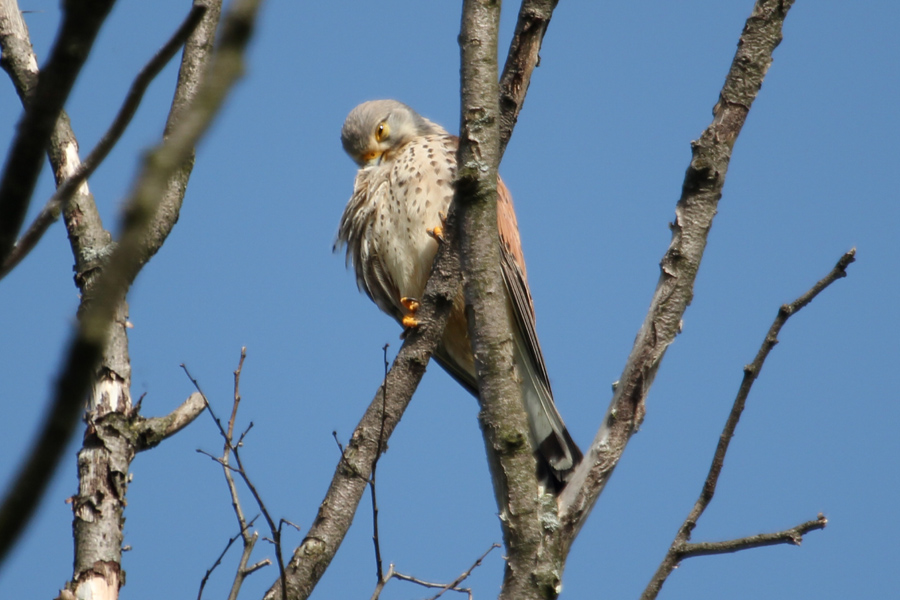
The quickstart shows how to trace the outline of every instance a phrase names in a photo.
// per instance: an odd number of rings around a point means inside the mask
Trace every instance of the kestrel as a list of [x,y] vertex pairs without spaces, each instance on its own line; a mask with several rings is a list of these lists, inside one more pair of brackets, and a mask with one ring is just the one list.
[[[453,198],[458,138],[402,103],[392,100],[377,100],[361,104],[350,112],[340,134],[344,149],[360,167],[355,179],[354,190],[341,219],[335,250],[346,244],[347,262],[354,265],[358,286],[384,311],[406,327],[415,326],[416,299],[421,298],[430,273],[444,219]],[[535,328],[535,318],[512,200],[507,187],[498,179],[498,225],[501,248],[501,269],[511,310],[516,364],[521,381],[522,396],[529,423],[529,433],[542,473],[550,473],[554,487],[561,487],[583,456],[570,436],[554,404],[550,383]],[[439,364],[477,398],[478,392],[475,366],[468,333],[462,288],[455,300],[442,340],[434,355]]]

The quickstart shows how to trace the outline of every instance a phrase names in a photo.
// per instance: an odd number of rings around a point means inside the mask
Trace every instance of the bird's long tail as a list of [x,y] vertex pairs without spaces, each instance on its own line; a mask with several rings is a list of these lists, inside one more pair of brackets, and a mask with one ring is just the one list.
[[521,381],[522,399],[527,416],[540,467],[551,475],[556,487],[560,488],[564,486],[570,474],[579,463],[583,456],[580,450],[570,435],[555,405],[551,391],[527,361],[529,356],[520,336],[516,335],[516,343],[520,346],[515,354],[517,359],[517,368]]

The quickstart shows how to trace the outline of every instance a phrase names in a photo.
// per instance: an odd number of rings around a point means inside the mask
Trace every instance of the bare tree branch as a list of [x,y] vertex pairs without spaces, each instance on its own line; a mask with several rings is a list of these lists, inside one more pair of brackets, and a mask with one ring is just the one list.
[[[241,528],[240,532],[229,539],[225,547],[219,555],[214,563],[206,572],[201,581],[198,593],[198,600],[202,599],[203,591],[211,575],[220,564],[222,560],[230,548],[239,537],[245,537],[247,529],[252,526],[255,521],[255,518]],[[251,536],[253,544],[250,545],[250,549],[245,545],[241,561],[242,566],[249,560],[249,555],[252,551],[253,545],[259,535],[255,533]],[[251,567],[254,571],[264,566],[268,559]]]
[[206,407],[206,403],[202,395],[198,393],[193,393],[178,407],[165,417],[157,417],[144,419],[135,414],[136,422],[133,426],[138,435],[136,450],[138,452],[150,449],[156,446],[165,439],[177,433],[196,419]]
[[[111,236],[104,228],[88,186],[84,181],[64,208],[66,226],[75,261],[76,282],[82,293],[92,288],[91,284],[110,250]],[[9,75],[24,106],[28,106],[34,96],[39,74],[36,57],[33,51],[26,26],[15,0],[0,0],[0,40],[3,48],[2,65]],[[58,187],[77,172],[81,164],[78,154],[78,145],[67,114],[62,110],[51,135],[47,151]],[[105,366],[127,380],[129,375],[123,372],[129,366],[118,360],[104,360]],[[127,342],[124,336],[113,330],[110,336],[122,339],[110,341],[109,347],[123,347],[127,356]]]
[[789,529],[772,533],[761,534],[730,540],[718,542],[685,543],[678,550],[682,560],[694,556],[705,556],[737,552],[743,550],[774,545],[790,544],[799,546],[802,542],[803,536],[812,531],[824,529],[828,522],[826,517],[820,513],[816,519],[805,522]]
[[202,19],[208,7],[196,4],[174,35],[154,56],[136,77],[121,108],[107,131],[82,164],[76,169],[75,173],[68,177],[49,200],[31,225],[18,241],[5,262],[0,267],[0,279],[10,272],[36,245],[51,224],[57,220],[61,211],[82,184],[96,169],[103,161],[121,137],[137,110],[145,92],[149,85],[182,46]]
[[499,5],[490,1],[472,0],[464,2],[461,35],[462,115],[455,202],[460,212],[460,250],[470,337],[478,375],[481,406],[479,418],[483,433],[506,546],[506,566],[500,598],[523,600],[554,597],[559,593],[564,557],[555,546],[556,536],[546,534],[557,520],[555,497],[541,492],[534,452],[526,433],[529,429],[514,359],[514,345],[508,296],[500,273],[501,257],[498,237],[496,192],[500,145],[497,69],[497,30],[499,22]]
[[[223,466],[223,472],[228,486],[234,512],[240,526],[243,543],[243,550],[228,598],[230,600],[236,600],[246,576],[265,565],[261,563],[248,568],[248,564],[259,534],[248,530],[255,518],[248,524],[245,519],[238,492],[231,471],[237,471],[253,493],[270,527],[274,532],[273,521],[261,499],[252,485],[240,461],[237,449],[238,445],[234,443],[234,430],[238,409],[241,401],[240,386],[240,379],[244,362],[246,358],[246,347],[242,347],[238,366],[234,373],[234,392],[232,410],[229,420],[227,431],[220,430],[224,438],[223,454],[220,461]],[[280,540],[276,537],[276,551],[278,552],[280,569],[283,574],[283,565],[280,555]],[[230,466],[229,457],[233,450],[238,465],[237,470]],[[262,561],[269,565],[271,561]]]
[[[47,68],[54,67],[49,76],[40,78],[42,88],[38,89],[38,70],[26,27],[15,0],[1,0],[0,5],[0,39],[3,67],[11,77],[26,109],[19,131],[19,136],[11,149],[7,170],[15,163],[12,153],[24,143],[26,155],[36,150],[30,143],[37,143],[37,164],[29,167],[24,160],[20,167],[34,170],[33,177],[37,177],[44,148],[43,127],[56,125],[52,139],[52,155],[59,158],[58,174],[66,169],[65,153],[55,153],[60,131],[68,129],[68,119],[59,112],[74,79],[74,74],[61,72],[72,66],[76,74],[86,56],[93,39],[90,29],[99,27],[105,14],[89,15],[90,5],[67,13]],[[0,564],[29,519],[70,436],[80,410],[78,402],[64,407],[54,406],[50,411],[42,433],[27,460],[22,463],[16,478],[7,492],[0,513]],[[32,175],[25,171],[9,175],[13,194],[9,197],[13,212],[26,210],[34,182],[26,183]],[[14,237],[22,222],[3,218],[4,224],[13,226],[6,232]],[[74,33],[71,28],[82,20],[92,21],[87,30]],[[40,139],[22,140],[27,128],[31,135],[40,135]],[[97,213],[89,208],[84,215],[91,220]],[[40,97],[42,104],[34,106]],[[6,209],[0,207],[0,213],[6,213]]]
[[[280,519],[277,526],[260,494],[243,465],[240,452],[246,434],[253,426],[252,421],[236,442],[234,438],[237,413],[241,401],[240,380],[243,364],[246,357],[246,348],[242,347],[238,369],[234,370],[234,395],[231,414],[226,430],[204,396],[204,401],[224,441],[223,453],[221,458],[213,456],[207,452],[197,449],[222,465],[232,502],[233,509],[243,532],[244,551],[236,573],[229,600],[236,599],[246,576],[271,562],[267,559],[249,567],[247,565],[258,536],[256,532],[251,535],[247,527],[238,491],[232,473],[237,473],[250,491],[270,529],[271,539],[265,538],[274,545],[279,569],[279,580],[282,594],[284,595],[286,578],[282,550],[282,527],[286,524],[299,530],[296,525],[285,519]],[[181,365],[197,389],[199,394],[203,394],[198,383],[190,374],[186,366]],[[236,466],[231,466],[229,457],[233,454]]]
[[[117,595],[121,583],[116,577],[121,558],[120,548],[126,487],[120,484],[111,494],[104,486],[128,471],[134,447],[116,446],[116,452],[107,452],[107,446],[96,442],[92,429],[88,429],[82,449],[79,453],[79,490],[74,504],[75,566],[72,581],[66,585],[80,596]],[[107,270],[109,257],[115,248],[108,233],[103,230],[93,199],[84,185],[64,209],[66,227],[75,258],[76,281],[82,291],[82,314],[93,302]],[[137,412],[130,409],[130,358],[128,354],[126,288],[117,302],[115,325],[108,330],[108,340],[102,352],[91,399],[89,417],[93,420],[114,420],[125,414],[135,421]],[[218,26],[221,0],[208,0],[208,8],[186,43],[175,96],[185,89],[194,90],[205,76],[212,54],[211,46]],[[67,126],[52,142],[50,150],[51,162],[56,166],[57,184],[77,167],[77,142]],[[190,76],[185,76],[184,63],[204,66],[190,71]],[[93,567],[101,561],[110,568],[99,572]],[[100,500],[98,507],[90,504],[95,497]]]
[[[125,501],[114,494],[101,495],[106,499],[101,506],[93,508],[92,518],[84,520],[78,518],[81,505],[77,499],[99,497],[100,491],[89,489],[94,484],[105,484],[116,479],[115,473],[125,473],[132,453],[146,448],[183,427],[201,406],[194,405],[191,399],[166,418],[145,420],[129,408],[130,362],[128,355],[126,329],[127,307],[123,300],[118,306],[116,320],[119,326],[110,329],[91,403],[101,411],[91,416],[94,420],[110,409],[127,413],[134,422],[112,430],[125,439],[133,439],[125,432],[138,431],[134,447],[114,446],[126,451],[120,456],[112,457],[102,444],[88,443],[79,455],[79,465],[94,465],[89,472],[103,470],[101,465],[107,465],[111,474],[107,477],[89,476],[81,481],[80,490],[73,505],[76,512],[76,572],[73,580],[89,586],[88,581],[81,581],[79,573],[95,574],[91,566],[100,560],[109,565],[117,565],[120,552],[117,535],[111,530],[122,529],[118,508]],[[76,195],[64,208],[68,233],[75,260],[76,282],[81,289],[83,306],[91,302],[93,286],[111,249],[111,237],[104,229],[87,184],[76,186]],[[0,34],[3,44],[3,65],[9,74],[24,104],[30,103],[38,79],[37,60],[33,53],[26,28],[14,0],[4,0],[0,7],[5,11],[0,19]],[[62,112],[55,126],[48,151],[58,185],[71,178],[80,169],[77,144],[66,114]],[[79,543],[82,537],[107,540],[103,545]],[[80,407],[72,403],[71,421],[72,427]],[[64,444],[66,436],[50,433],[52,439]],[[93,427],[88,429],[88,440],[93,439],[99,429]],[[205,62],[206,53],[200,56],[195,52],[191,60]],[[180,43],[173,41],[163,53],[174,51]],[[212,40],[217,21],[213,20],[208,38]],[[55,410],[51,415],[58,420],[65,415]],[[154,67],[152,63],[145,71],[148,80]],[[40,444],[41,449],[52,450],[52,445]],[[124,492],[124,484],[116,491]],[[113,578],[114,572],[106,569]],[[199,78],[199,70],[193,74]]]
[[564,529],[568,531],[565,543],[571,544],[603,489],[630,438],[641,422],[645,413],[644,402],[664,353],[680,330],[682,317],[692,297],[693,285],[724,183],[733,147],[772,60],[772,53],[782,38],[782,26],[792,0],[757,0],[740,38],[737,51],[714,111],[713,122],[692,145],[693,156],[686,173],[681,197],[677,204],[672,241],[660,264],[661,276],[647,316],[638,334],[606,415],[589,451],[560,497],[560,515]]
[[[197,29],[197,33],[189,38],[186,44],[171,108],[167,119],[164,136],[168,137],[178,126],[197,97],[200,86],[209,58],[212,54],[222,6],[222,0],[193,0],[193,6],[208,6],[207,12]],[[189,155],[168,179],[165,191],[157,207],[156,216],[149,227],[144,250],[145,255],[144,260],[149,260],[160,248],[177,222],[189,179],[193,168],[195,152],[192,147]]]
[[706,543],[688,543],[699,519],[713,498],[726,454],[754,382],[758,376],[769,353],[778,342],[778,335],[789,318],[812,301],[816,296],[834,282],[846,276],[846,269],[855,259],[855,249],[851,249],[841,257],[829,274],[815,284],[811,289],[791,303],[782,306],[769,329],[753,362],[745,367],[743,379],[718,443],[711,466],[697,501],[677,533],[664,559],[642,595],[642,600],[651,600],[656,597],[666,579],[683,559],[695,556],[733,552],[750,548],[783,543],[799,544],[804,534],[810,531],[824,528],[828,521],[820,514],[818,518],[788,530],[770,534],[763,534],[724,542]]
[[481,565],[484,559],[495,549],[500,547],[500,544],[494,543],[465,571],[452,582],[444,587],[441,591],[429,600],[436,600],[448,590],[455,590],[459,584],[469,577],[474,570]]
[[[63,17],[59,32],[48,60],[38,81],[33,95],[17,128],[16,136],[10,148],[0,184],[0,264],[4,264],[12,249],[24,219],[42,164],[42,158],[58,117],[80,71],[89,54],[95,38],[115,0],[69,0],[63,3]],[[4,1],[3,13],[8,13],[17,9],[14,2]],[[4,554],[0,546],[0,560]]]
[[522,107],[530,82],[533,71],[540,61],[540,51],[542,42],[558,0],[523,0],[521,5],[515,30],[499,85],[500,122],[499,127],[500,150],[499,155],[501,160]]
[[460,588],[459,585],[472,574],[473,571],[480,566],[485,558],[495,549],[501,547],[500,544],[494,543],[465,571],[454,580],[448,584],[444,584],[426,581],[419,578],[401,573],[395,570],[394,565],[390,564],[387,573],[380,577],[371,597],[371,600],[377,600],[387,583],[393,578],[413,583],[428,588],[440,588],[439,592],[428,599],[431,600],[436,600],[448,591],[453,591],[467,594],[469,598],[472,598],[472,590],[468,588]]

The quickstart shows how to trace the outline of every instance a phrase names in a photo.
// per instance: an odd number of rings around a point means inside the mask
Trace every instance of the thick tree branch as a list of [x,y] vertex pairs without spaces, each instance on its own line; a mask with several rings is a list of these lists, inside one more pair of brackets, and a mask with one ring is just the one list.
[[[350,525],[370,474],[370,466],[376,456],[383,424],[383,441],[387,441],[409,402],[442,335],[453,300],[461,283],[458,250],[456,246],[456,203],[449,210],[444,242],[437,252],[430,278],[417,313],[420,326],[408,334],[383,384],[389,387],[383,420],[381,387],[352,435],[347,450],[342,456],[314,523],[300,547],[296,550],[288,569],[288,597],[293,598],[307,598],[332,560]],[[507,103],[503,111],[512,115],[503,146],[510,136],[527,84],[521,86],[519,82],[528,80],[537,60],[536,53],[527,57],[520,56],[534,48],[533,42],[514,43],[507,65],[516,65],[517,75],[509,79],[507,95],[517,101]],[[549,20],[549,13],[537,10],[527,12],[524,7],[519,19],[541,18]],[[280,586],[277,581],[266,594],[267,599],[282,598]],[[517,28],[525,39],[537,32],[521,23]],[[541,2],[526,2],[526,6],[540,6]]]
[[[112,237],[104,228],[88,186],[86,182],[76,188],[74,195],[64,207],[67,231],[75,260],[76,282],[83,293],[91,288],[90,283],[100,264],[108,255]],[[0,0],[0,42],[3,48],[2,65],[9,75],[22,102],[26,109],[35,94],[39,73],[36,56],[33,51],[26,26],[15,0]],[[62,110],[52,133],[47,151],[58,186],[76,173],[81,164],[78,154],[78,145],[67,114]],[[119,365],[111,365],[111,371],[120,372]],[[126,346],[120,343],[111,342],[110,346]]]
[[[212,54],[222,6],[222,0],[193,0],[194,7],[207,6],[207,12],[194,34],[187,40],[172,104],[167,120],[164,134],[167,138],[179,124],[196,97],[207,65]],[[144,261],[149,260],[159,249],[167,238],[178,219],[183,200],[194,163],[194,148],[189,155],[168,179],[165,191],[158,205],[155,218],[149,228],[144,251]]]
[[459,38],[461,50],[461,118],[455,202],[460,212],[460,249],[469,331],[478,379],[481,408],[479,419],[482,428],[506,546],[506,566],[500,598],[514,599],[553,598],[559,593],[564,558],[555,546],[556,536],[547,535],[557,520],[555,497],[540,493],[534,451],[526,433],[529,429],[515,364],[511,309],[502,275],[497,219],[497,169],[500,154],[499,87],[497,80],[497,35],[500,5],[490,0],[466,0],[463,5],[462,27]]
[[[111,236],[104,228],[88,186],[84,181],[64,208],[66,225],[75,262],[76,282],[83,295],[83,301],[88,296],[94,279],[99,271],[99,265],[107,258],[111,245]],[[35,94],[39,74],[37,63],[28,34],[27,28],[15,0],[0,0],[0,40],[3,50],[1,65],[8,73],[23,104],[26,108]],[[76,172],[80,166],[77,143],[66,112],[61,111],[50,139],[48,154],[58,186]],[[110,339],[102,366],[105,379],[118,381],[126,389],[130,378],[130,368],[127,351],[127,338],[123,327],[110,330]],[[127,308],[122,305],[119,319],[124,323]],[[109,391],[109,385],[103,393],[122,396]]]
[[[228,93],[241,74],[243,69],[242,54],[250,35],[259,0],[244,0],[235,3],[224,24],[221,41],[195,99],[179,127],[145,159],[142,171],[125,206],[121,238],[106,264],[96,284],[93,299],[84,307],[75,344],[84,344],[84,356],[89,357],[102,347],[105,332],[111,321],[117,302],[124,296],[148,257],[145,253],[147,232],[155,218],[159,201],[170,177],[192,153],[195,144],[208,128]],[[75,377],[75,370],[71,369],[61,382],[61,389],[69,381],[68,376]]]
[[[64,406],[54,405],[49,411],[43,430],[30,455],[21,465],[16,479],[7,491],[0,513],[0,563],[29,519],[74,428],[81,407],[77,402]],[[15,0],[0,0],[0,43],[2,47],[2,66],[8,72],[26,109],[26,121],[32,113],[33,128],[45,125],[36,112],[46,109],[51,100],[46,96],[57,96],[60,90],[54,87],[71,75],[58,73],[43,88],[44,92],[38,91],[38,69],[25,24]],[[49,152],[59,181],[73,171],[78,160],[72,133],[65,113],[59,113],[59,118],[53,117],[55,122]],[[84,186],[78,205],[84,201],[84,227],[92,231],[91,242],[108,243],[108,236],[103,231],[93,202]],[[86,52],[87,48],[82,44],[64,50],[59,47],[76,38],[83,39],[77,34],[61,31],[57,39],[55,69],[58,71],[75,60],[79,69],[86,55],[77,60],[70,53]],[[45,97],[44,108],[31,108],[42,92]]]
[[[416,316],[420,326],[409,331],[383,383],[376,391],[372,401],[353,433],[337,465],[334,476],[313,523],[287,567],[287,598],[304,599],[308,597],[329,565],[348,530],[371,473],[371,467],[379,450],[384,448],[407,406],[443,333],[452,303],[461,283],[456,245],[455,209],[451,207],[445,231],[445,242],[439,248],[425,292]],[[280,582],[275,582],[265,595],[266,600],[283,598]],[[388,391],[382,396],[382,385]]]
[[805,533],[826,527],[827,521],[821,514],[817,519],[785,531],[714,543],[689,543],[690,537],[699,519],[713,498],[726,454],[754,382],[758,376],[769,353],[778,342],[778,335],[789,318],[812,301],[818,294],[834,282],[846,276],[846,269],[855,259],[855,249],[851,249],[841,257],[829,274],[818,282],[808,291],[793,302],[782,306],[769,329],[753,362],[744,368],[744,376],[717,446],[711,466],[697,501],[679,529],[667,554],[642,595],[642,600],[652,600],[658,593],[666,579],[683,559],[694,556],[724,553],[762,546],[784,543],[799,543]]
[[[0,185],[0,264],[6,263],[24,219],[42,164],[42,158],[59,115],[81,69],[88,56],[96,36],[115,0],[69,0],[63,3],[63,20],[52,51],[35,88],[34,93],[18,126],[16,136],[9,150]],[[13,3],[4,5],[3,13],[7,14],[16,8]]]
[[660,264],[661,276],[647,316],[640,330],[603,422],[584,460],[574,474],[560,498],[561,517],[570,545],[606,484],[628,441],[643,419],[645,400],[665,351],[680,330],[682,317],[692,297],[693,285],[723,186],[733,147],[772,60],[772,53],[782,38],[782,26],[792,0],[758,0],[739,40],[737,51],[714,111],[713,122],[692,145],[692,159],[686,173],[681,197],[676,206],[676,220],[671,226],[673,234],[672,241]]
[[518,387],[515,382],[512,335],[503,280],[501,275],[497,220],[498,121],[499,117],[497,73],[497,36],[500,9],[498,4],[489,0],[464,1],[459,41],[461,52],[461,107],[460,140],[457,156],[458,169],[454,201],[459,215],[460,263],[465,274],[464,285],[469,330],[479,382],[479,398],[482,410],[479,416],[485,436],[500,514],[509,510],[504,469],[496,462],[506,440],[519,439],[518,447],[504,453],[521,456],[524,470],[529,471],[537,489],[535,464],[526,437],[514,433],[528,431],[524,408],[505,416],[502,411],[504,400],[518,401]]
[[[80,596],[90,596],[100,600],[116,597],[121,583],[118,576],[121,565],[121,545],[127,474],[133,455],[154,440],[145,434],[137,438],[136,445],[123,444],[112,447],[99,443],[94,429],[88,428],[83,446],[78,456],[79,472],[79,490],[74,502],[75,566],[72,580],[66,586]],[[82,290],[82,315],[94,301],[114,247],[109,236],[102,228],[92,199],[84,185],[84,191],[67,204],[64,210],[66,226],[75,258],[76,281]],[[130,407],[130,378],[131,368],[125,324],[127,317],[126,289],[122,289],[116,310],[115,325],[108,330],[108,339],[97,370],[88,417],[93,420],[112,420],[120,414],[131,415],[132,420],[142,419]],[[208,47],[214,38],[220,11],[220,0],[210,0],[207,10],[196,7],[191,11],[195,16],[203,9],[202,18],[189,37],[182,60],[207,64],[211,55]],[[60,147],[66,150],[63,155],[72,166],[77,166],[77,144],[69,131],[69,137],[61,140]],[[192,75],[197,81],[187,82],[180,76],[176,89],[198,85],[205,72],[197,69]],[[51,147],[51,162],[57,160]],[[180,35],[168,47],[174,48]],[[119,482],[112,489],[108,482]],[[198,42],[209,42],[200,48]],[[57,169],[58,182],[62,173]]]

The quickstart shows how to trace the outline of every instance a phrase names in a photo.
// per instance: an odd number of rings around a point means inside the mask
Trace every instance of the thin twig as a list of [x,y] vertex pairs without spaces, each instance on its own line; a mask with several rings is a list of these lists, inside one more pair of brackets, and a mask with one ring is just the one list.
[[414,583],[423,587],[435,589],[436,588],[441,588],[441,592],[437,595],[443,594],[447,590],[464,593],[468,593],[472,591],[469,588],[449,587],[445,584],[435,582],[431,582],[412,576],[403,574],[395,571],[391,577],[404,581]]
[[[241,398],[240,391],[240,378],[244,362],[246,358],[246,348],[244,345],[241,350],[238,368],[234,372],[234,394],[232,410],[227,429],[229,443],[233,438],[234,425]],[[246,434],[246,431],[241,437]]]
[[75,172],[61,184],[26,231],[17,242],[4,263],[0,267],[0,280],[21,262],[37,244],[50,225],[58,219],[60,213],[79,187],[100,165],[118,141],[131,121],[139,106],[146,90],[150,84],[180,49],[202,19],[208,7],[201,5],[195,5],[172,37],[151,59],[142,69],[134,80],[120,109],[109,128],[88,156]]
[[227,600],[237,600],[242,585],[247,576],[271,562],[267,558],[249,567],[247,565],[254,548],[259,535],[255,530],[252,534],[247,533],[250,530],[245,530],[243,536],[243,551],[238,565],[235,572],[235,576]]
[[[243,529],[237,534],[229,539],[225,547],[219,555],[212,566],[207,570],[203,578],[202,578],[198,594],[198,600],[201,600],[203,591],[209,578],[215,569],[220,565],[222,560],[230,548],[237,539],[243,535],[245,529]],[[252,526],[252,521],[246,526],[248,527]]]
[[212,566],[208,568],[204,576],[201,580],[197,598],[201,600],[203,591],[208,580],[212,573],[220,564],[225,555],[233,544],[242,534],[241,532],[230,538],[225,547],[217,558]]
[[227,439],[227,433],[221,422],[200,386],[198,381],[193,377],[185,363],[181,363],[179,366],[181,367],[187,376],[203,399],[208,413],[213,420],[219,430],[220,434]]
[[[201,449],[196,450],[208,456],[223,466],[223,471],[231,497],[233,510],[243,533],[244,550],[238,566],[229,596],[229,600],[236,600],[245,577],[272,562],[266,559],[248,567],[249,559],[258,537],[258,532],[249,533],[243,511],[233,473],[237,473],[251,492],[272,533],[272,542],[275,546],[281,575],[283,579],[284,565],[281,553],[281,528],[284,523],[297,527],[282,518],[277,527],[255,486],[250,479],[241,461],[239,449],[252,424],[242,433],[237,444],[233,439],[238,409],[241,401],[240,382],[244,362],[247,356],[246,347],[242,347],[238,366],[234,372],[234,389],[232,409],[227,428],[223,427],[222,423],[210,406],[209,411],[224,441],[223,453],[222,457],[216,457]],[[200,385],[191,375],[186,366],[182,367],[201,395]],[[230,464],[229,456],[233,456],[237,467]]]
[[685,543],[679,548],[680,560],[695,556],[704,556],[730,553],[753,548],[782,544],[801,545],[803,536],[812,531],[823,529],[827,526],[828,519],[820,512],[816,519],[802,523],[790,529],[772,533],[767,533],[719,542]]
[[434,589],[440,588],[440,591],[435,595],[429,598],[429,600],[435,600],[441,596],[447,591],[453,591],[463,593],[467,593],[471,599],[472,593],[471,588],[459,588],[459,584],[469,577],[474,570],[481,565],[484,559],[496,548],[501,548],[500,544],[494,543],[465,571],[458,576],[455,580],[447,584],[431,582],[412,576],[397,572],[393,564],[389,565],[388,572],[379,579],[370,600],[377,600],[389,580],[393,578],[417,584],[424,587]]
[[[271,540],[274,545],[279,568],[280,578],[283,582],[285,571],[281,541],[281,525],[287,521],[281,520],[277,526],[260,494],[243,466],[239,450],[247,433],[252,427],[252,421],[240,437],[238,443],[233,443],[233,436],[237,413],[241,401],[240,388],[240,381],[243,365],[246,358],[246,347],[242,347],[238,368],[234,372],[234,392],[232,410],[227,430],[224,429],[218,418],[213,417],[225,442],[221,463],[226,467],[225,473],[232,499],[234,511],[240,523],[244,521],[238,493],[231,474],[232,470],[238,474],[251,493],[268,525],[272,536]],[[232,590],[232,597],[236,597],[243,577],[250,572],[245,569],[246,562],[244,560],[238,570]],[[256,533],[252,542],[245,537],[245,556],[249,559],[249,554],[246,549],[254,544]],[[229,453],[233,454],[237,467],[230,467],[228,459]],[[192,379],[199,390],[199,385]]]
[[236,467],[232,466],[226,462],[225,462],[223,458],[216,456],[209,452],[199,448],[195,450],[196,452],[204,455],[216,462],[225,468],[237,472],[238,470]]
[[341,455],[341,458],[343,461],[344,457],[344,447],[342,443],[340,441],[337,434],[336,430],[332,430],[332,436],[338,448]]
[[375,588],[372,595],[371,594],[370,600],[378,600],[383,589],[389,580],[394,577],[395,573],[393,564],[390,564],[388,571],[385,575],[378,580]]
[[245,576],[251,574],[256,571],[264,567],[272,564],[270,559],[266,558],[250,566],[245,568],[243,572]]
[[780,309],[752,363],[744,367],[744,376],[730,413],[720,437],[708,475],[703,487],[701,494],[682,528],[685,541],[690,538],[691,531],[713,497],[729,445],[742,413],[753,384],[758,376],[769,353],[778,342],[777,337],[788,318],[805,306],[817,295],[835,281],[846,276],[846,267],[855,260],[855,249],[852,249],[841,257],[837,264],[827,276],[818,282],[806,293],[790,304],[783,305]]
[[255,531],[251,533],[245,525],[245,519],[239,495],[232,472],[236,472],[240,475],[242,469],[232,467],[229,460],[233,447],[233,430],[240,399],[239,387],[240,375],[246,355],[246,347],[242,347],[238,368],[234,373],[234,391],[232,411],[227,430],[224,434],[224,442],[223,453],[220,461],[232,501],[232,507],[239,524],[242,528],[243,550],[239,563],[236,569],[231,589],[228,596],[229,600],[236,600],[245,578],[248,574],[247,565],[258,537],[258,532]]
[[254,426],[254,423],[251,421],[239,437],[237,442],[233,445],[237,448],[242,447],[244,439],[250,431]]
[[469,569],[464,572],[455,580],[446,586],[437,594],[429,600],[435,600],[449,590],[462,591],[456,588],[463,581],[468,578],[475,569],[480,566],[485,558],[495,549],[501,547],[499,543],[494,543],[471,565]]
[[642,600],[652,600],[657,596],[665,580],[683,559],[696,556],[733,552],[745,549],[784,543],[800,544],[803,534],[826,527],[827,519],[821,514],[815,519],[784,531],[747,537],[723,542],[705,543],[689,543],[691,534],[714,495],[727,451],[745,406],[754,381],[758,376],[769,353],[778,342],[778,335],[789,318],[812,301],[817,295],[837,280],[846,276],[846,269],[855,259],[855,249],[851,249],[841,257],[833,269],[807,292],[791,303],[781,306],[753,362],[744,367],[743,379],[717,445],[713,460],[700,494],[691,511],[679,529],[665,557],[641,596]]
[[387,376],[389,369],[389,363],[387,357],[387,350],[390,345],[386,343],[383,347],[384,375],[385,378],[381,387],[382,403],[382,415],[379,432],[377,450],[373,459],[371,469],[371,474],[369,480],[373,517],[373,541],[375,553],[376,565],[376,581],[383,581],[383,567],[380,546],[378,523],[378,509],[376,493],[376,475],[377,465],[381,455],[384,450],[384,434],[386,415],[387,381]]

